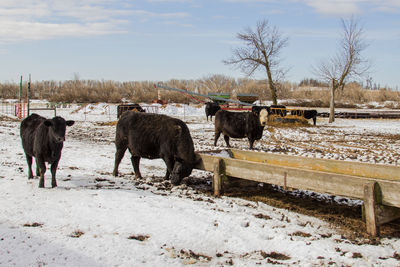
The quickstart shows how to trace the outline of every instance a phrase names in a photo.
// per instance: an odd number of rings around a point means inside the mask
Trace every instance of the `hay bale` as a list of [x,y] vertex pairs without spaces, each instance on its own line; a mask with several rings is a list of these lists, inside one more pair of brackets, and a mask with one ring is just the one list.
[[268,125],[273,126],[285,126],[302,125],[307,125],[309,124],[307,120],[303,117],[300,116],[288,115],[284,117],[283,117],[276,115],[270,115],[268,121]]

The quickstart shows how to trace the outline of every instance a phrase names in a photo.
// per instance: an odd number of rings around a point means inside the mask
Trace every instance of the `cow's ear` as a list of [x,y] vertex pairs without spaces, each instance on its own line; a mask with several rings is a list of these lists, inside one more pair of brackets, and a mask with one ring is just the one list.
[[50,120],[45,120],[44,123],[45,126],[49,127],[53,125],[52,121]]
[[69,126],[70,126],[74,125],[75,121],[71,120],[67,120],[69,121],[66,121],[66,125]]

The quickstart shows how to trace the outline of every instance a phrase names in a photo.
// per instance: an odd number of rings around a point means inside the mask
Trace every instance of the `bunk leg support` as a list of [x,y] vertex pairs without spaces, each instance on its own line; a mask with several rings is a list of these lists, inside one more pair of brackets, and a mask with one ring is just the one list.
[[378,236],[379,234],[379,230],[376,213],[377,200],[376,197],[377,183],[375,182],[370,182],[365,185],[364,186],[364,214],[366,225],[366,229],[368,234],[374,237]]
[[220,196],[223,192],[223,181],[224,171],[223,164],[223,160],[219,158],[214,160],[214,167],[213,172],[214,170],[213,181],[213,186],[214,196]]
[[400,208],[382,205],[382,193],[379,184],[376,182],[369,182],[364,187],[364,216],[366,224],[367,233],[374,237],[379,236],[379,226],[397,219],[400,218]]

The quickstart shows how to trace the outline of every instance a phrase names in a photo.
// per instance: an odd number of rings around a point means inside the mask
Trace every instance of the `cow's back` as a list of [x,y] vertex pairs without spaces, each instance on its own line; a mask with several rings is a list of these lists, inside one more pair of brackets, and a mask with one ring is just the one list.
[[223,110],[219,110],[216,114],[215,119],[215,132],[221,132],[225,135],[227,135],[233,138],[241,138],[246,137],[246,123],[249,112],[231,112]]
[[159,158],[162,153],[170,153],[180,158],[186,159],[190,161],[194,160],[194,145],[188,128],[185,123],[180,120],[165,115],[149,113],[143,113],[128,111],[123,114],[118,122],[117,127],[116,142],[127,142],[133,153],[139,156],[150,158]]

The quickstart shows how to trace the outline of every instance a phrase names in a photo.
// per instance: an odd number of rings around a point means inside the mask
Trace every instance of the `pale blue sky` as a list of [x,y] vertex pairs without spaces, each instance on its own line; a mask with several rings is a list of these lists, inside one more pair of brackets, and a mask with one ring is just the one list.
[[[198,79],[213,74],[221,74],[237,78],[246,76],[231,66],[224,65],[221,61],[230,57],[232,49],[238,46],[236,34],[247,27],[254,28],[258,20],[268,19],[271,25],[277,26],[283,35],[289,37],[288,45],[282,52],[283,59],[282,66],[289,68],[287,80],[297,83],[304,78],[316,78],[312,71],[312,65],[335,54],[341,31],[340,19],[354,15],[364,28],[366,40],[371,44],[363,54],[373,62],[370,77],[382,86],[400,87],[400,0],[194,0],[147,0],[139,1],[117,0],[0,0],[0,81],[18,82],[21,75],[25,77],[30,73],[33,80],[68,80],[78,76],[82,79],[129,81],[165,81],[171,79]],[[257,73],[253,78],[264,78],[265,73]]]

